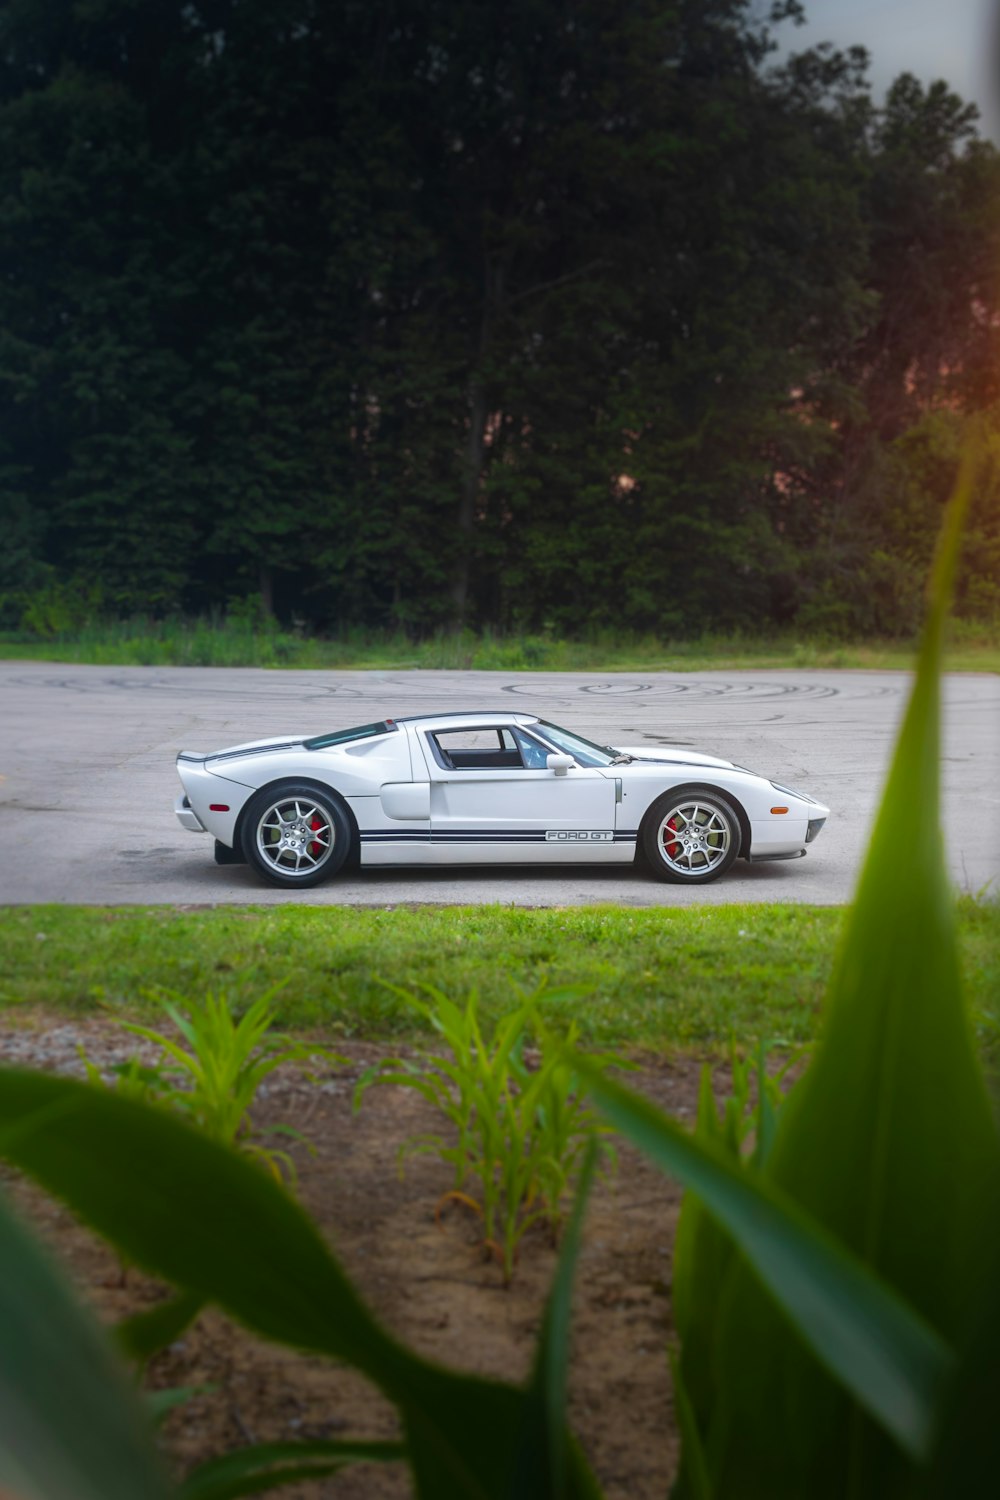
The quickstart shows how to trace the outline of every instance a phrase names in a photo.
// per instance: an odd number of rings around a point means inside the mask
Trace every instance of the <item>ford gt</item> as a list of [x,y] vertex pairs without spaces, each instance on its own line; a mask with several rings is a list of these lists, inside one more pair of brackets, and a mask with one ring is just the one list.
[[526,713],[464,712],[388,719],[309,737],[260,740],[207,754],[180,751],[176,763],[183,789],[174,808],[183,828],[212,835],[218,864],[246,862],[264,879],[281,887],[306,888],[334,876],[349,863],[376,866],[564,863],[623,864],[642,856],[653,876],[689,886],[715,880],[740,857],[749,861],[800,859],[824,825],[829,810],[812,798],[724,760],[681,749],[657,749],[602,746],[548,721]]

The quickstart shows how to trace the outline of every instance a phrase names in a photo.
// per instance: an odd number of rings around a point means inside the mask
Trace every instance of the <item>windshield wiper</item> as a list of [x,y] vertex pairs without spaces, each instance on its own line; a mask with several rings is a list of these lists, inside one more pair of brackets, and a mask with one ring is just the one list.
[[632,763],[635,758],[631,755],[626,753],[622,753],[614,756],[609,763],[611,765],[622,765]]

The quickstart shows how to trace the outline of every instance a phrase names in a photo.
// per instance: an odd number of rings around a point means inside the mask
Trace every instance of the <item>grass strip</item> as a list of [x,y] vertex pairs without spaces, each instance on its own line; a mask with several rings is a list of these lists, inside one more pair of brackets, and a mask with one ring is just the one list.
[[[477,986],[485,1016],[491,1020],[515,1004],[517,987],[576,985],[590,992],[584,999],[550,1002],[550,1017],[571,1008],[587,1044],[719,1053],[732,1037],[745,1046],[762,1037],[793,1046],[816,1035],[821,1002],[843,916],[841,908],[743,905],[694,909],[639,910],[608,907],[527,910],[494,905],[477,907],[364,909],[331,907],[99,908],[43,906],[0,908],[0,939],[5,957],[0,996],[8,1026],[23,1008],[41,1007],[73,1014],[151,1015],[164,988],[190,998],[221,991],[242,1007],[276,984],[277,1023],[289,1029],[376,1040],[416,1036],[416,1016],[380,980],[407,987],[429,982],[458,999]],[[1000,903],[960,899],[959,925],[966,986],[984,1059],[992,1071],[1000,1064]]]
[[[160,621],[136,620],[98,622],[42,640],[13,632],[0,635],[0,658],[112,665],[172,665],[342,670],[355,669],[381,670],[422,669],[522,671],[686,671],[795,668],[908,670],[913,664],[914,643],[903,640],[840,642],[787,633],[763,636],[713,634],[686,641],[607,632],[577,642],[541,635],[441,634],[416,643],[401,632],[357,631],[327,639],[298,635],[272,623],[254,628],[243,622],[177,619]],[[1000,637],[995,622],[955,621],[945,663],[948,671],[1000,672]]]

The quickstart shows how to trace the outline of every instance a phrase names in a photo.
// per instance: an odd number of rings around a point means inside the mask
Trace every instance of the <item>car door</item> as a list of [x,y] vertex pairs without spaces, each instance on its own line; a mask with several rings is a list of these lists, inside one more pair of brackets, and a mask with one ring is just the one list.
[[430,777],[431,835],[434,846],[447,845],[455,862],[613,861],[623,857],[622,847],[614,842],[616,779],[600,769],[575,765],[557,772],[545,763],[549,748],[517,726],[488,726],[423,731]]

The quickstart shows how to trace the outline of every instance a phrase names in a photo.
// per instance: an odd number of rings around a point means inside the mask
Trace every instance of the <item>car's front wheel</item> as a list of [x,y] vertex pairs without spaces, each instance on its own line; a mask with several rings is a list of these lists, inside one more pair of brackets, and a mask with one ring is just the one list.
[[740,823],[735,810],[720,794],[713,792],[688,791],[664,796],[651,809],[643,829],[642,844],[653,873],[662,880],[685,884],[701,884],[714,880],[730,867],[739,854],[741,839]]
[[284,783],[260,791],[248,804],[242,827],[242,843],[247,862],[272,883],[287,887],[308,887],[327,879],[339,871],[350,853],[352,838],[351,820],[336,798],[306,785]]

